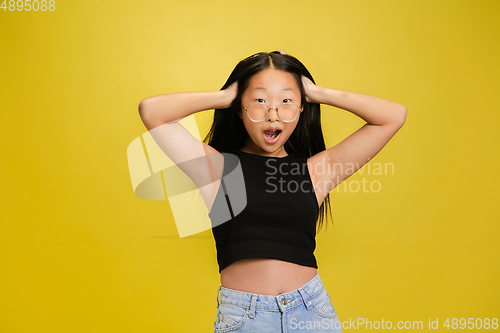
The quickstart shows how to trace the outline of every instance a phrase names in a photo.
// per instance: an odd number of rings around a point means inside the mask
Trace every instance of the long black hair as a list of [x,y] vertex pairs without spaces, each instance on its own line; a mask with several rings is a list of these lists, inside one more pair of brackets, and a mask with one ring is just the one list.
[[[320,104],[307,102],[301,76],[303,75],[315,83],[314,79],[304,65],[296,58],[287,54],[282,54],[276,50],[270,53],[260,52],[250,56],[238,63],[223,86],[220,90],[224,90],[238,80],[238,93],[228,109],[215,109],[213,122],[209,132],[203,141],[220,152],[228,152],[242,148],[248,136],[243,121],[239,116],[241,109],[241,96],[246,89],[252,76],[268,68],[273,68],[291,73],[295,78],[301,94],[301,104],[303,109],[296,127],[284,145],[286,151],[301,157],[310,157],[326,149],[321,126]],[[317,233],[321,228],[328,212],[331,218],[330,197],[328,193],[320,208],[320,212],[317,227]]]

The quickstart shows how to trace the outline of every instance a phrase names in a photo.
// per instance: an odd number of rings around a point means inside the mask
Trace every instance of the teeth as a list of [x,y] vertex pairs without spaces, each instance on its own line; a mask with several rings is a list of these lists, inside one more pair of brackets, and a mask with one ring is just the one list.
[[266,137],[268,137],[270,139],[275,139],[279,134],[278,135],[279,131],[280,130],[266,130],[265,132]]
[[269,129],[264,131],[266,137],[267,137],[272,140],[279,136],[278,135],[281,131],[282,130],[276,129]]

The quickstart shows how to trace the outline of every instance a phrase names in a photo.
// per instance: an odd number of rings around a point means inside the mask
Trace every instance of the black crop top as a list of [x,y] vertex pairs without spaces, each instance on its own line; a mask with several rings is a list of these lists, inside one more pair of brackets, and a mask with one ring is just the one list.
[[212,231],[216,244],[219,272],[237,260],[257,257],[278,259],[310,267],[318,268],[314,254],[315,246],[316,226],[319,210],[316,197],[307,166],[307,158],[290,154],[285,157],[266,157],[236,150],[229,153],[224,153],[224,168],[222,181],[209,215],[212,223]]

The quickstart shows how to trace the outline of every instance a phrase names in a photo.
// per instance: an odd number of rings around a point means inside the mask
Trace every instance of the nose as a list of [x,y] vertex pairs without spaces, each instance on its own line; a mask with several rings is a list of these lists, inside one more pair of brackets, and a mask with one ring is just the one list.
[[272,107],[268,109],[270,110],[269,111],[267,116],[267,120],[270,121],[279,121],[280,119],[278,113],[278,108],[276,107]]

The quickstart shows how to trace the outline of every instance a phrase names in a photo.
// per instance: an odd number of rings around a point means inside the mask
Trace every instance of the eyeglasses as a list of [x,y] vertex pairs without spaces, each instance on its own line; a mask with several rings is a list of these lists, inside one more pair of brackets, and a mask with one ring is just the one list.
[[296,105],[292,103],[284,103],[280,104],[277,108],[271,108],[267,105],[263,103],[254,103],[244,109],[246,112],[250,120],[254,122],[260,122],[264,121],[267,117],[270,109],[276,109],[277,112],[280,119],[285,122],[290,122],[294,121],[303,110]]

